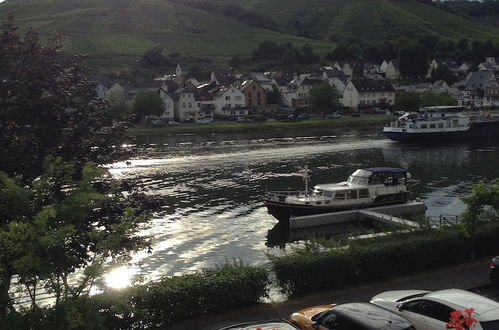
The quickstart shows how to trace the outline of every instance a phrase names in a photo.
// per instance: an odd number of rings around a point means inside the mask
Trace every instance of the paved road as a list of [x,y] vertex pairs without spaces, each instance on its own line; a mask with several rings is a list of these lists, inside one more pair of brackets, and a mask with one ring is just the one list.
[[467,264],[417,275],[340,290],[329,291],[297,298],[282,303],[264,304],[231,311],[226,313],[201,317],[182,322],[167,328],[175,330],[199,329],[208,330],[218,329],[224,326],[236,323],[257,320],[263,320],[281,317],[288,318],[291,313],[302,308],[314,305],[333,303],[366,302],[373,296],[383,291],[391,290],[410,289],[438,290],[448,288],[457,288],[471,290],[494,299],[498,300],[499,292],[488,285],[487,269],[491,258],[485,258]]

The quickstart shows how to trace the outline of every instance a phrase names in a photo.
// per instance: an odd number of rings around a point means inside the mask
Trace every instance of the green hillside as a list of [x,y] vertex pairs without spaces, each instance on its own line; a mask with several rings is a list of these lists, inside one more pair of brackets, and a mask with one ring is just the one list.
[[245,25],[225,16],[191,8],[166,0],[32,0],[7,4],[0,4],[0,13],[5,13],[9,10],[13,10],[16,22],[22,30],[32,27],[40,33],[43,40],[47,40],[55,30],[63,35],[63,49],[73,53],[84,53],[95,56],[137,56],[157,45],[163,46],[165,54],[177,52],[183,56],[206,57],[224,57],[236,55],[250,55],[260,42],[268,40],[278,42],[291,42],[297,46],[309,44],[318,51],[323,53],[332,46],[328,43],[285,34]]
[[[0,15],[13,11],[17,22],[22,30],[32,27],[41,33],[42,41],[46,42],[55,30],[63,35],[63,48],[70,53],[87,53],[94,59],[133,59],[155,46],[164,46],[164,54],[179,53],[184,56],[226,59],[235,55],[249,55],[262,41],[273,41],[278,43],[291,42],[298,47],[309,43],[317,53],[324,54],[334,45],[329,41],[339,42],[349,36],[368,42],[396,40],[402,36],[411,39],[418,39],[429,34],[444,39],[492,40],[499,43],[499,28],[482,24],[414,0],[209,0],[214,6],[237,5],[270,18],[280,26],[281,33],[244,24],[229,15],[223,15],[220,11],[197,9],[191,3],[199,0],[29,0],[0,5]],[[315,39],[296,36],[311,36]]]
[[351,36],[367,42],[398,38],[402,36],[418,39],[428,35],[433,35],[442,39],[452,39],[456,40],[464,38],[472,40],[490,40],[499,41],[499,29],[458,16],[415,0],[221,0],[225,3],[237,4],[247,9],[256,11],[274,18],[281,26],[285,27],[287,32],[297,32],[297,21],[299,26],[323,38],[331,36],[336,40]]

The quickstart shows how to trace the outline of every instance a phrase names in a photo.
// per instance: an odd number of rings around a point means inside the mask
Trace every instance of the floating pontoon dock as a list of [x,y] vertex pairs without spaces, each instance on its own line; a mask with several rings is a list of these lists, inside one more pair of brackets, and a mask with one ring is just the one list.
[[412,214],[420,214],[426,212],[426,205],[420,201],[412,201],[407,203],[376,207],[363,209],[359,209],[313,215],[294,217],[289,218],[289,229],[298,229],[318,226],[329,225],[346,222],[361,221],[367,218],[388,223],[404,225],[416,228],[420,226],[417,223],[397,217]]

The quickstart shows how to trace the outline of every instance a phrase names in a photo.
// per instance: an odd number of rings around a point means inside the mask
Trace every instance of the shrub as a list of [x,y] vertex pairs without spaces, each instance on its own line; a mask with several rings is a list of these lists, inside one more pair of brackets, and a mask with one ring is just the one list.
[[[316,291],[339,288],[343,286],[406,275],[421,271],[449,266],[469,259],[470,243],[462,231],[457,227],[436,230],[429,232],[416,232],[353,242],[348,247],[323,249],[311,249],[308,245],[300,250],[296,250],[282,256],[270,256],[273,271],[275,272],[278,283],[286,294],[293,295],[299,295]],[[477,233],[476,253],[480,255],[488,255],[499,252],[499,248],[496,243],[496,239],[499,234],[499,223],[488,223],[480,227]]]

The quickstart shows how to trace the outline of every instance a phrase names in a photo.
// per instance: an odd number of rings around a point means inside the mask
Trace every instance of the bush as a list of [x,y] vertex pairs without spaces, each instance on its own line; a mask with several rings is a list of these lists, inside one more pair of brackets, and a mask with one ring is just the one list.
[[[297,295],[328,289],[333,289],[350,285],[411,274],[417,272],[453,265],[469,259],[470,253],[470,243],[461,229],[457,226],[452,228],[444,228],[428,232],[416,232],[355,242],[351,242],[349,248],[310,249],[310,245],[282,256],[270,256],[273,271],[275,272],[278,283],[286,294]],[[499,234],[499,223],[489,223],[480,227],[476,237],[475,251],[477,255],[490,255],[498,252],[499,248],[496,243],[496,239]]]
[[157,282],[132,287],[120,290],[112,290],[89,298],[67,299],[57,303],[54,307],[11,313],[7,324],[15,325],[15,328],[48,329],[92,329],[96,330],[113,329],[148,329],[162,327],[166,327],[173,322],[212,312],[218,312],[260,302],[263,297],[268,297],[269,273],[265,268],[244,266],[235,264],[227,264],[218,268],[205,270],[197,273],[179,276],[166,277]]

